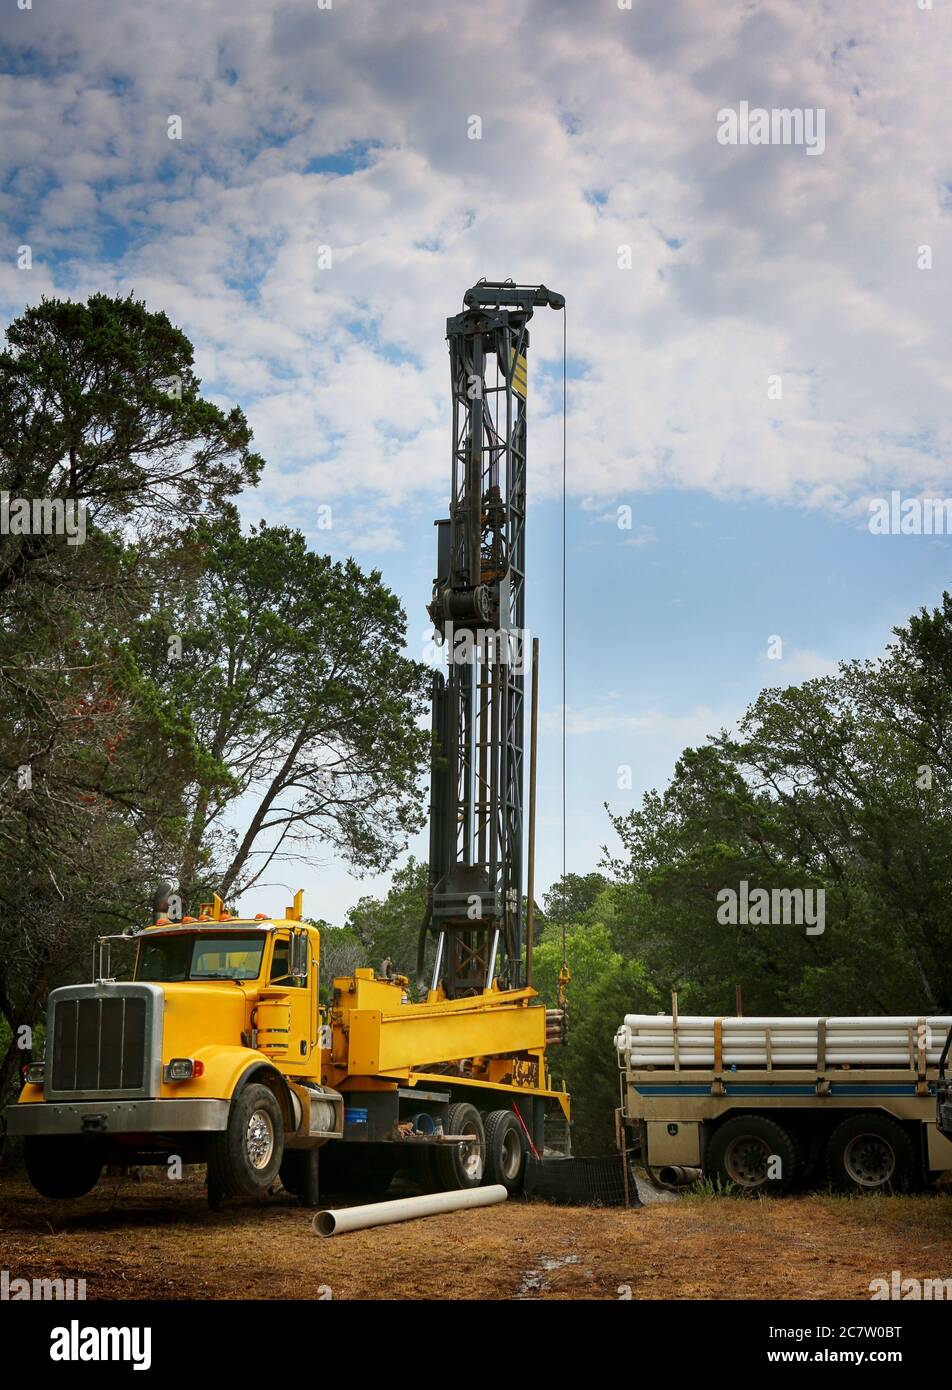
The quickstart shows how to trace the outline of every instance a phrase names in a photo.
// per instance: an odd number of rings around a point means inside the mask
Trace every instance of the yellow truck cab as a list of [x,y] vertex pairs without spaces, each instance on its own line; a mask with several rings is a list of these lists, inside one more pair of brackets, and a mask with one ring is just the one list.
[[[527,1149],[542,1151],[545,1109],[555,1105],[568,1120],[568,1096],[553,1089],[545,1067],[546,1012],[532,989],[503,991],[495,987],[471,998],[448,1000],[437,989],[421,1004],[410,1003],[406,977],[378,977],[368,968],[334,981],[331,1007],[322,1009],[319,996],[320,934],[302,918],[302,893],[281,919],[230,914],[217,896],[195,918],[167,921],[99,941],[99,977],[94,983],[57,988],[48,999],[46,1061],[31,1066],[18,1105],[6,1109],[6,1132],[23,1137],[26,1168],[36,1190],[49,1197],[77,1197],[93,1188],[105,1163],[207,1162],[210,1200],[266,1192],[278,1179],[306,1205],[318,1201],[318,1152],[323,1184],[386,1187],[399,1166],[410,1166],[427,1188],[471,1187],[485,1181],[520,1186]],[[111,945],[117,941],[135,944],[135,965],[129,982],[111,978]]]

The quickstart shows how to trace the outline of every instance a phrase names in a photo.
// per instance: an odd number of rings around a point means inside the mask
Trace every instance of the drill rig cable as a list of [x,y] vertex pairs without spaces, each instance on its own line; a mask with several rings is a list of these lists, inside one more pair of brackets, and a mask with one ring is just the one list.
[[567,672],[566,649],[567,568],[567,451],[566,447],[567,427],[567,312],[563,306],[562,422],[562,608],[561,620],[562,628],[562,689],[561,756],[562,770],[561,783],[562,805],[562,869],[563,891],[562,934],[562,968],[566,967],[565,884],[567,863],[566,846],[566,810],[567,804],[566,781],[566,714]]

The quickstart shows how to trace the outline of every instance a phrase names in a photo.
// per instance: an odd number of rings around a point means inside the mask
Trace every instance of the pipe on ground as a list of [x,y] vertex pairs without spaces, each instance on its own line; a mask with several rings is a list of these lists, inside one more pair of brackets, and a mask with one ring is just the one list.
[[357,1230],[463,1209],[483,1207],[499,1203],[507,1199],[507,1190],[501,1183],[478,1188],[437,1193],[339,1209],[330,1209],[318,1212],[313,1219],[313,1228],[316,1234],[327,1237]]

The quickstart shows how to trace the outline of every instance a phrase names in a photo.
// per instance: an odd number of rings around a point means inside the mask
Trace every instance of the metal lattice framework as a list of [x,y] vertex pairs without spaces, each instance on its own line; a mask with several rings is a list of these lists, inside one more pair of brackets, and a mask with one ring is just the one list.
[[447,322],[453,407],[453,439],[450,517],[438,523],[438,569],[429,612],[446,648],[446,674],[436,673],[433,685],[433,764],[431,782],[429,896],[420,955],[428,927],[438,938],[433,988],[441,982],[449,998],[489,989],[495,977],[515,988],[522,978],[522,910],[525,618],[527,325],[536,304],[562,308],[565,300],[544,288],[484,281],[466,293],[464,311]]

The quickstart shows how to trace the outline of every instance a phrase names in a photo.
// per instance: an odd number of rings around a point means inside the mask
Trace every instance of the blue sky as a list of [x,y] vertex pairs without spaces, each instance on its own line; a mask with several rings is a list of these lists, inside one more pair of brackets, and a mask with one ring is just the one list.
[[[879,656],[895,628],[922,606],[932,606],[952,583],[952,538],[944,536],[873,536],[863,518],[850,521],[778,503],[714,498],[702,491],[667,490],[618,498],[614,506],[632,506],[632,531],[619,530],[614,508],[570,503],[568,511],[567,696],[568,869],[582,874],[596,867],[613,838],[604,803],[620,812],[635,807],[645,789],[664,786],[682,749],[731,724],[764,686],[783,686],[835,671],[838,660]],[[529,505],[529,630],[540,639],[539,879],[546,887],[561,869],[561,503],[554,498]],[[403,600],[421,654],[434,558],[425,516],[410,521],[406,551],[361,551],[362,559],[377,564]],[[768,638],[782,637],[782,659],[768,658]],[[621,767],[631,767],[631,790],[618,789]],[[384,877],[357,890],[387,885]],[[413,848],[425,858],[423,837]]]
[[[477,277],[543,280],[567,296],[569,357],[568,867],[593,868],[609,829],[603,806],[665,782],[681,749],[735,718],[760,689],[832,670],[838,658],[880,653],[894,624],[939,598],[949,574],[947,538],[870,535],[865,523],[870,497],[950,493],[952,375],[948,320],[952,154],[940,124],[952,27],[948,5],[869,6],[857,0],[633,0],[632,8],[554,0],[334,3],[160,0],[146,7],[48,0],[0,18],[0,311],[6,321],[41,296],[135,291],[190,334],[208,394],[245,408],[268,466],[259,490],[240,499],[244,518],[299,524],[315,545],[378,567],[406,603],[412,653],[422,650],[434,552],[433,519],[446,511],[450,443],[444,322]],[[542,642],[540,878],[544,887],[559,870],[560,321],[546,310],[535,317],[530,365],[529,626]],[[740,104],[824,110],[825,149],[719,145],[718,111]],[[305,890],[313,913],[338,921],[356,896],[387,881],[359,882],[317,850],[312,866],[273,875]],[[617,768],[632,766],[633,792],[618,792]],[[783,637],[783,661],[766,660],[769,636]],[[255,891],[241,906],[264,909],[274,894]],[[617,528],[617,507],[632,507],[632,530]],[[333,529],[317,530],[319,508],[331,505]],[[17,268],[21,246],[31,247],[32,269]]]

